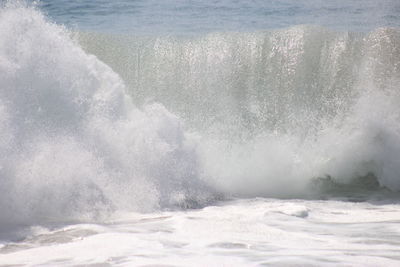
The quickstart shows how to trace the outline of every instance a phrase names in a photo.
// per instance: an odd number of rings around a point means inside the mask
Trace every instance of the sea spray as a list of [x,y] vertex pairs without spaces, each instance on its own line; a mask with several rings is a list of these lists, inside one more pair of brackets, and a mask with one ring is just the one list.
[[23,3],[13,4],[9,1],[0,10],[0,160],[0,224],[28,224],[77,220],[100,220],[114,210],[146,212],[161,209],[200,207],[221,196],[248,197],[319,197],[316,186],[309,186],[319,177],[353,189],[354,182],[371,184],[371,178],[380,186],[393,191],[400,189],[398,156],[400,152],[399,110],[398,106],[400,73],[399,30],[387,28],[377,29],[368,34],[337,32],[314,26],[300,26],[267,32],[241,33],[219,33],[190,37],[128,37],[89,33],[71,33],[63,27],[49,22],[36,8]]
[[178,37],[170,36],[152,37],[79,33],[80,42],[86,50],[97,55],[122,76],[138,106],[149,101],[159,101],[184,120],[187,127],[201,136],[199,147],[201,162],[202,179],[226,194],[237,196],[314,197],[320,193],[309,186],[316,179],[330,177],[337,183],[347,184],[361,177],[375,177],[381,186],[396,191],[400,182],[397,160],[399,139],[399,109],[395,103],[399,101],[400,59],[400,32],[393,28],[380,28],[367,33],[337,32],[313,25],[298,25],[286,29],[252,32],[227,32]]
[[0,143],[0,192],[0,225],[13,224],[27,224],[52,221],[87,220],[98,219],[113,210],[150,211],[155,209],[189,205],[184,200],[190,199],[189,203],[200,205],[211,196],[198,179],[198,160],[193,146],[183,131],[181,121],[159,104],[146,105],[142,110],[135,108],[126,94],[124,83],[113,71],[94,56],[84,52],[63,27],[51,23],[34,7],[21,3],[14,4],[10,1],[0,9],[0,118],[1,122]]

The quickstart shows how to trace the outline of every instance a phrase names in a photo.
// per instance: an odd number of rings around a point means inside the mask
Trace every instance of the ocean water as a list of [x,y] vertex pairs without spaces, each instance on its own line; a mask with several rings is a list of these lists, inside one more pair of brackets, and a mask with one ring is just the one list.
[[276,1],[44,1],[2,1],[0,9],[0,266],[398,266],[400,262],[400,41],[400,2],[396,0]]
[[176,35],[215,32],[237,31],[246,32],[250,31],[283,28],[303,24],[319,25],[338,30],[369,31],[379,27],[399,27],[400,3],[396,0],[383,0],[379,1],[369,0],[307,0],[274,0],[270,1],[256,0],[247,1],[229,0],[192,0],[188,1],[178,0],[167,0],[163,1],[155,0],[119,0],[115,1],[97,0],[93,1],[89,0],[74,1],[62,0],[41,0],[38,5],[48,16],[57,22],[68,25],[70,28],[100,32],[136,33],[144,35],[159,35],[172,34]]

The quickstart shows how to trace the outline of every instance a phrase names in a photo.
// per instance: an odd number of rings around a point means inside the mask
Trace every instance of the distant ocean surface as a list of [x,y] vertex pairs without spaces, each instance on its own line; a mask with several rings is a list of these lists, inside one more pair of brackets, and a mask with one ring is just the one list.
[[167,0],[163,1],[155,0],[117,0],[113,1],[101,0],[85,0],[79,1],[57,0],[41,0],[38,5],[51,19],[59,23],[64,24],[73,29],[101,32],[119,32],[139,34],[184,34],[203,33],[219,31],[252,31],[284,28],[295,25],[305,24],[318,25],[338,30],[346,30],[366,32],[379,27],[400,27],[400,3],[396,0],[384,0],[380,1],[370,0],[273,0],[269,1],[257,0],[246,1],[228,0],[188,0]]
[[0,3],[0,266],[363,266],[400,266],[400,0],[358,0],[206,1],[162,0],[122,1],[13,0]]

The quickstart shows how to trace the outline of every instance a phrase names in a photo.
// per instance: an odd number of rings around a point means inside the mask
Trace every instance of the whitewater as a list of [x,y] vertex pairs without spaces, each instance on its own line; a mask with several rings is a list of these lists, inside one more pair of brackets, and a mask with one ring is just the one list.
[[305,24],[263,29],[200,31],[196,34],[152,34],[100,31],[95,28],[83,30],[53,22],[39,4],[25,1],[6,1],[0,6],[0,266],[399,266],[400,259],[400,27],[383,26],[361,31]]

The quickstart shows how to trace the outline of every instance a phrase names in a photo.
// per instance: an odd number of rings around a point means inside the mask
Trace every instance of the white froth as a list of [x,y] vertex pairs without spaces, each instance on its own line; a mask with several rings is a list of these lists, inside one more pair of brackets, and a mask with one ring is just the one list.
[[[380,205],[334,201],[251,199],[253,200],[238,200],[199,210],[149,213],[145,214],[129,213],[119,214],[116,219],[102,225],[79,224],[52,230],[36,229],[35,235],[17,243],[10,243],[0,249],[0,259],[3,264],[44,265],[70,266],[79,265],[146,266],[150,265],[195,266],[258,266],[262,265],[275,266],[301,265],[314,266],[397,266],[399,261],[399,240],[400,234],[397,224],[399,217],[397,205],[380,203]],[[304,216],[307,209],[308,216]]]

